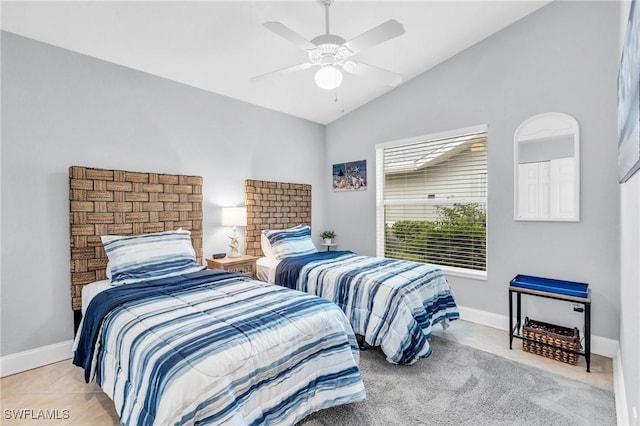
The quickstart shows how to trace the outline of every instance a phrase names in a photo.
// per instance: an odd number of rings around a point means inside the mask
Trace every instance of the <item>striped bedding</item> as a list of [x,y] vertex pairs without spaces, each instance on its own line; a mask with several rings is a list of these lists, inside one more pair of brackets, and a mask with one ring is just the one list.
[[460,318],[452,291],[442,271],[430,265],[413,262],[356,255],[347,251],[333,251],[282,259],[277,267],[275,277],[276,284],[317,295],[334,302],[345,312],[355,333],[362,335],[368,344],[381,347],[389,362],[399,364],[413,364],[417,359],[429,357],[432,351],[429,343],[432,327],[445,320]]
[[127,425],[214,424],[237,425],[270,424],[292,425],[314,411],[364,399],[365,393],[358,367],[359,354],[355,337],[344,314],[333,304],[317,297],[252,280],[243,275],[220,271],[207,270],[177,277],[115,287],[97,294],[87,308],[73,363],[84,368],[87,381],[94,378],[113,401],[122,423]]

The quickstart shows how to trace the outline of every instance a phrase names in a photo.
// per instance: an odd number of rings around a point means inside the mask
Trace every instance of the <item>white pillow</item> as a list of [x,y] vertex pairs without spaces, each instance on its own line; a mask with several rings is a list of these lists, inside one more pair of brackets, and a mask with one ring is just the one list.
[[265,234],[266,230],[261,232],[261,248],[264,255],[264,256],[269,257],[276,257],[276,253],[274,252],[268,239],[266,235]]
[[124,284],[176,275],[203,270],[204,266],[196,263],[196,259],[190,236],[190,230],[179,230],[137,235],[123,236],[105,235],[100,237],[109,260],[107,269],[111,276],[111,282],[115,285]]
[[262,232],[267,238],[273,254],[276,258],[281,259],[288,257],[305,255],[315,253],[318,251],[311,239],[310,227],[307,225],[299,225],[292,228],[280,230],[266,230]]

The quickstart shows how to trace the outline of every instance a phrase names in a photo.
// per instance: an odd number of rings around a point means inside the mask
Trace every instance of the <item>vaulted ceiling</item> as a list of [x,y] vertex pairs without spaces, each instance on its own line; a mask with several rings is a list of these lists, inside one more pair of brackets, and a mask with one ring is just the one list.
[[[347,74],[338,90],[326,91],[318,88],[314,81],[315,68],[253,81],[251,77],[304,62],[308,59],[305,51],[265,28],[262,24],[269,21],[279,21],[308,40],[325,33],[325,12],[321,0],[300,1],[211,1],[67,2],[3,1],[1,23],[3,30],[114,63],[323,124],[328,123],[394,88],[378,81]],[[545,5],[550,1],[335,1],[330,8],[330,32],[349,40],[392,18],[403,24],[405,34],[358,53],[353,59],[401,74],[404,83]]]

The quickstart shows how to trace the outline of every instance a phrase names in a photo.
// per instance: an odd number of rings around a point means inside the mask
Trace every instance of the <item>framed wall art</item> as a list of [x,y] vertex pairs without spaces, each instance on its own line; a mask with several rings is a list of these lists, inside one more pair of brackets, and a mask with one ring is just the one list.
[[617,110],[618,120],[618,155],[619,177],[620,183],[626,182],[640,167],[640,8],[637,0],[631,0],[630,11],[625,37],[618,76],[618,106]]
[[360,160],[351,162],[335,164],[333,165],[332,184],[334,191],[342,191],[367,190],[366,160]]

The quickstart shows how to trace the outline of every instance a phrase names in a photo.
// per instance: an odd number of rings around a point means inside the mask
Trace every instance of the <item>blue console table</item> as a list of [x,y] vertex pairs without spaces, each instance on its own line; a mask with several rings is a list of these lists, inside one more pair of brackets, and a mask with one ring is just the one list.
[[[521,335],[521,298],[522,294],[560,300],[583,305],[584,319],[584,352],[564,350],[585,357],[588,372],[590,372],[591,347],[590,343],[591,309],[591,293],[587,283],[574,282],[524,275],[518,275],[511,280],[509,288],[509,340],[511,350],[514,338],[531,341],[541,345],[545,343],[535,341]],[[517,320],[514,327],[513,320],[513,294],[516,294],[516,314]],[[544,344],[550,347],[555,347],[551,344]]]

